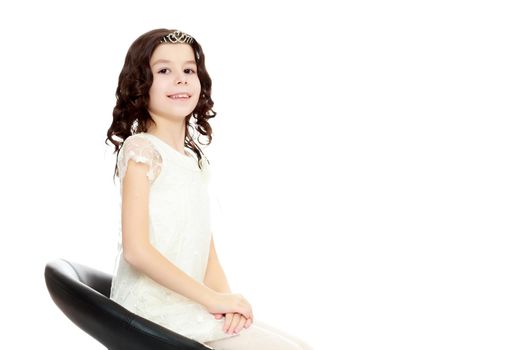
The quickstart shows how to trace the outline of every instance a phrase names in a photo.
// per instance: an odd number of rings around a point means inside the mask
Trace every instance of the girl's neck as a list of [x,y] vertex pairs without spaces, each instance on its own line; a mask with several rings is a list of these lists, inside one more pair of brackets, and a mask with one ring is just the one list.
[[184,140],[185,140],[185,124],[175,125],[170,125],[169,127],[165,127],[157,122],[157,126],[153,124],[148,127],[147,132],[149,134],[151,134],[159,138],[179,152],[185,154]]

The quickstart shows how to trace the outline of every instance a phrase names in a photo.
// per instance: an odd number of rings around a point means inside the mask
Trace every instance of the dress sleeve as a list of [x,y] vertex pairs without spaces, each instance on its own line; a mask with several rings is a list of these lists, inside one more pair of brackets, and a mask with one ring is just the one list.
[[128,163],[130,159],[148,165],[147,177],[151,185],[159,175],[162,165],[162,159],[160,154],[154,147],[149,140],[138,135],[132,135],[125,140],[120,151],[118,158],[118,171],[120,180],[122,181],[126,173]]

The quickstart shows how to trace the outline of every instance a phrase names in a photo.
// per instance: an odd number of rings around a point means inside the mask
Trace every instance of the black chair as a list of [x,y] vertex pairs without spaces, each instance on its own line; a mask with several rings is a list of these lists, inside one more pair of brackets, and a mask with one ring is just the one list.
[[70,320],[110,350],[208,350],[213,348],[177,333],[133,313],[109,298],[112,276],[106,273],[80,264],[67,261],[63,259],[57,259],[47,263],[45,269],[45,281],[49,292],[54,302]]

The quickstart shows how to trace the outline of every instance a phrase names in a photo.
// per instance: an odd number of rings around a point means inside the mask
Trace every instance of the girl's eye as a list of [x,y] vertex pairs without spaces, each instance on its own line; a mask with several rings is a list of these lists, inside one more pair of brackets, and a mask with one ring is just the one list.
[[166,74],[168,70],[167,68],[163,68],[159,70],[158,73],[162,74]]
[[193,69],[189,68],[188,68],[184,70],[186,71],[184,72],[188,73],[189,70],[191,73],[195,73],[195,71]]

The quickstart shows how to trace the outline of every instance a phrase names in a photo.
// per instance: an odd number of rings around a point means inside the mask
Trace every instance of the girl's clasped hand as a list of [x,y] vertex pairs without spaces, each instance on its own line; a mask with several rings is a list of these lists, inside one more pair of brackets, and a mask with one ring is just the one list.
[[215,297],[211,304],[207,306],[208,311],[214,315],[216,319],[220,319],[225,316],[225,323],[223,327],[224,331],[229,334],[238,333],[244,328],[248,328],[253,322],[253,312],[250,304],[241,294],[233,293],[215,293]]
[[215,313],[215,318],[218,319],[225,317],[225,320],[223,328],[224,331],[229,334],[233,334],[233,333],[237,334],[244,328],[249,328],[252,323],[252,319],[247,318],[241,314],[237,313],[227,313],[225,314]]

